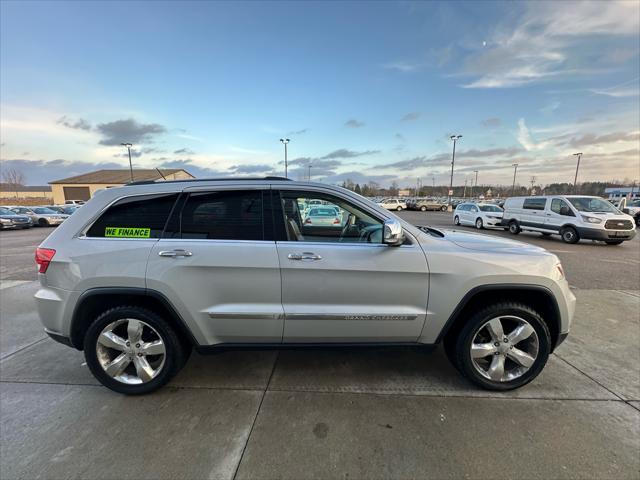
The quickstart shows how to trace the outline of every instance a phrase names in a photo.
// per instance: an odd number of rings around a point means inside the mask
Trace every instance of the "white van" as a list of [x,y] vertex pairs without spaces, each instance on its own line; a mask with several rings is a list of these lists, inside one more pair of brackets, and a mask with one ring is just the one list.
[[539,232],[544,235],[559,234],[565,243],[575,243],[582,239],[603,241],[610,245],[619,245],[624,241],[632,239],[635,235],[635,225],[632,217],[621,212],[609,202],[599,197],[592,196],[564,195],[546,196],[514,197],[507,199],[505,203],[502,224],[513,234],[517,234],[521,231]]

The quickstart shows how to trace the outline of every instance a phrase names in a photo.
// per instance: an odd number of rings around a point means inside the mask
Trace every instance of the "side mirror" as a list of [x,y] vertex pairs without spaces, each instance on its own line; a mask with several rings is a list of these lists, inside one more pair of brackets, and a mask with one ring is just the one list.
[[570,211],[568,207],[564,206],[560,208],[560,214],[564,216],[568,216],[570,215]]
[[404,240],[403,230],[400,221],[393,219],[388,219],[384,222],[383,231],[383,243],[392,246],[397,246],[402,244]]

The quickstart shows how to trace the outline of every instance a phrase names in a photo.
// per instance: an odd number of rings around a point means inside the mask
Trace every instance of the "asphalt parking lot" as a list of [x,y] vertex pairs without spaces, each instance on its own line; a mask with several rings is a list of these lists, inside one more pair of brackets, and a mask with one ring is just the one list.
[[[579,302],[570,337],[554,352],[545,370],[532,384],[513,392],[500,394],[479,390],[462,379],[447,362],[440,348],[430,354],[411,348],[224,352],[213,356],[193,355],[185,369],[165,389],[145,397],[124,397],[99,386],[85,366],[82,353],[52,342],[42,333],[32,297],[37,288],[32,252],[49,229],[0,232],[0,478],[7,478],[346,478],[640,478],[640,238],[615,247],[587,242],[570,245],[534,234],[521,234],[516,239],[543,246],[559,255]],[[401,212],[412,223],[451,227],[451,214]],[[482,231],[490,235],[511,236],[503,231]]]

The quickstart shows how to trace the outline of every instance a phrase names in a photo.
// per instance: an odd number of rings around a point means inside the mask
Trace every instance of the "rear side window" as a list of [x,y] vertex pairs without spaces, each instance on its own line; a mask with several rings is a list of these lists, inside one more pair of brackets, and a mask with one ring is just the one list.
[[251,190],[249,191],[227,191],[196,193],[191,193],[187,199],[180,216],[180,237],[186,239],[254,240],[264,240],[264,232],[262,190]]
[[538,210],[544,210],[545,208],[546,202],[546,198],[527,198],[524,200],[523,209]]
[[161,194],[157,195],[134,196],[122,199],[113,204],[89,229],[86,234],[87,237],[130,238],[159,238],[161,235],[178,194]]

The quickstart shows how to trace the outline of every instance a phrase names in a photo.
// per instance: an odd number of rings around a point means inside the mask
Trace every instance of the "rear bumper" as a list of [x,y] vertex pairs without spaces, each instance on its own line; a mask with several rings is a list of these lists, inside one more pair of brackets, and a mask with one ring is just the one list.
[[580,227],[576,228],[581,239],[606,241],[611,240],[630,240],[634,238],[636,234],[635,229],[629,230],[613,230],[595,229]]
[[47,335],[54,340],[66,346],[73,347],[72,343],[69,337],[60,334],[56,332],[54,332],[45,328],[44,330]]

